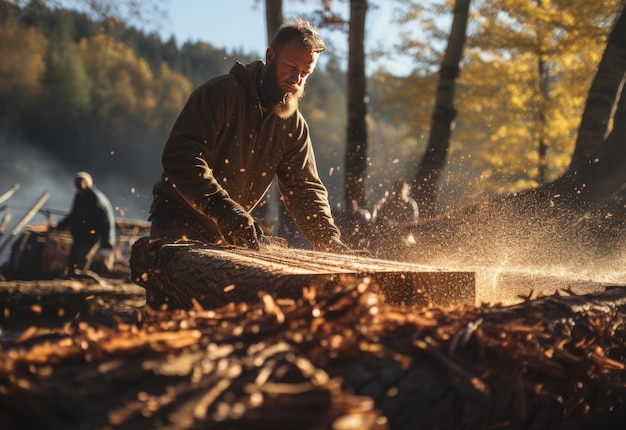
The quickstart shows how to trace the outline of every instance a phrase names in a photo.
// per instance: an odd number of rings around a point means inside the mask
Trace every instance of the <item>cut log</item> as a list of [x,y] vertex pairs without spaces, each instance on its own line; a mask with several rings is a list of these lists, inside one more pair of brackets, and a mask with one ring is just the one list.
[[146,238],[140,238],[133,246],[130,263],[134,281],[150,292],[165,296],[170,310],[175,308],[190,309],[195,302],[206,308],[215,308],[223,306],[230,302],[256,302],[260,291],[269,292],[277,297],[296,299],[302,297],[302,287],[314,285],[321,291],[335,286],[341,277],[370,277],[380,288],[380,292],[390,304],[412,307],[433,306],[449,307],[475,303],[475,274],[471,272],[458,272],[407,263],[376,259],[361,255],[327,253],[276,246],[267,246],[258,251],[231,246],[210,245],[197,242],[182,242],[150,241]]

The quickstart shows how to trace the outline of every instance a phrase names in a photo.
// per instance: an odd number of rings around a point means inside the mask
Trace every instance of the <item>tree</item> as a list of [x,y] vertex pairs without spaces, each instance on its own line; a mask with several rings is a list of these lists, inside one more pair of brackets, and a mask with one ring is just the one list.
[[164,0],[99,0],[95,1],[91,0],[68,0],[60,2],[57,0],[12,0],[19,7],[26,7],[36,16],[58,6],[61,2],[66,9],[72,8],[86,10],[98,18],[103,19],[112,18],[116,20],[145,20],[146,22],[155,15],[159,17],[162,13],[160,5]]
[[[454,134],[450,136],[449,151],[443,173],[438,182],[430,185],[436,188],[438,214],[446,203],[458,207],[482,194],[516,192],[549,183],[564,173],[570,161],[589,85],[600,58],[606,36],[621,0],[608,0],[602,4],[579,1],[474,0],[463,61],[463,72],[458,81],[455,105],[458,112]],[[416,73],[404,79],[397,90],[386,98],[396,97],[404,101],[410,96],[416,100],[407,123],[415,136],[426,134],[422,118],[426,115],[424,89],[434,69],[433,64],[440,64],[443,55],[438,49],[445,45],[440,22],[441,8],[429,9],[422,3],[409,2],[414,8],[407,11],[407,22],[419,26],[428,36],[429,44],[409,37],[404,48],[416,54]]]
[[81,57],[87,72],[93,81],[92,94],[92,113],[101,120],[105,128],[112,136],[118,138],[139,126],[147,124],[149,115],[156,106],[156,101],[154,89],[154,75],[150,68],[145,60],[137,58],[130,48],[104,35],[100,35],[88,40],[82,40],[79,46]]
[[351,210],[353,200],[361,207],[365,207],[365,193],[364,182],[367,165],[367,134],[366,117],[367,113],[364,38],[365,32],[365,19],[368,6],[368,0],[350,0],[349,44],[348,85],[347,107],[348,113],[346,151],[346,166],[345,193],[346,209]]
[[43,77],[46,70],[45,55],[47,43],[40,33],[35,28],[27,28],[16,25],[0,26],[0,69],[0,100],[3,106],[2,110],[13,113],[36,101],[41,94]]
[[277,32],[280,27],[283,23],[283,4],[282,0],[265,0],[266,16],[266,22],[268,41],[268,47],[273,37]]
[[[465,99],[474,98],[483,81],[491,82],[492,103],[474,103],[473,109],[465,108],[465,113],[478,112],[484,118],[487,111],[490,115],[491,132],[486,136],[484,149],[479,157],[474,158],[476,165],[482,164],[483,177],[495,179],[507,175],[514,179],[509,187],[500,185],[493,188],[499,192],[517,191],[539,186],[557,178],[567,169],[575,143],[575,138],[591,79],[597,66],[610,26],[618,6],[616,1],[605,2],[601,5],[586,2],[542,1],[483,1],[478,3],[476,22],[479,28],[469,42],[471,49],[464,84],[472,87]],[[499,94],[494,91],[499,86]]]
[[[626,15],[623,7],[611,31],[603,58],[596,75],[595,81],[605,79],[614,83],[612,97],[589,94],[590,105],[584,110],[594,119],[590,123],[594,129],[585,136],[597,135],[598,124],[609,124],[606,137],[599,143],[585,146],[588,150],[592,145],[596,149],[585,158],[588,162],[573,166],[557,179],[539,187],[483,199],[412,226],[411,230],[416,236],[418,244],[413,250],[397,249],[397,245],[381,244],[382,252],[410,259],[418,259],[423,263],[438,261],[445,256],[446,260],[468,267],[472,264],[485,264],[536,266],[542,267],[556,264],[569,270],[592,269],[596,263],[604,270],[610,269],[609,262],[616,261],[621,272],[623,265],[624,240],[626,236],[626,207],[622,199],[613,199],[626,183],[626,97],[622,83],[626,73]],[[611,104],[612,109],[607,109],[605,103]]]
[[418,167],[413,186],[412,196],[420,205],[420,216],[431,217],[435,215],[435,204],[437,196],[437,188],[442,171],[446,163],[453,121],[456,116],[456,111],[454,107],[455,87],[460,71],[460,67],[466,36],[466,31],[469,13],[470,0],[456,0],[453,9],[454,16],[446,50],[441,64],[434,111],[432,117],[429,142],[425,153]]
[[159,69],[155,80],[154,89],[156,100],[155,108],[150,117],[150,129],[156,135],[166,136],[170,131],[173,120],[177,117],[193,88],[191,82],[185,76],[171,70],[167,63],[162,63]]
[[582,206],[586,208],[590,206],[596,206],[620,191],[626,183],[626,108],[626,96],[623,85],[626,78],[626,8],[622,8],[621,13],[612,30],[604,54],[593,83],[585,111],[571,165],[566,173],[553,182],[532,193],[539,194],[557,195],[566,207]]
[[[61,121],[65,123],[73,124],[80,120],[81,116],[86,115],[91,107],[91,99],[92,83],[78,54],[76,45],[69,43],[63,43],[56,46],[48,55],[48,70],[45,81],[46,91],[43,104],[48,107],[44,109],[45,114],[51,116],[54,121]],[[64,102],[59,103],[60,99]]]
[[625,19],[623,10],[609,38],[597,72],[589,90],[589,94],[582,117],[574,151],[569,168],[571,173],[589,164],[594,162],[593,156],[600,148],[610,128],[611,122],[611,116],[616,104],[616,96],[624,82],[624,70],[626,70],[624,50],[626,50],[626,32],[617,30],[623,28]]
[[[271,184],[262,200],[255,209],[255,216],[262,220],[263,225],[275,234],[282,236],[292,237],[298,230],[279,197],[279,192],[277,182],[274,178]],[[269,46],[274,36],[277,32],[284,21],[282,0],[265,0],[265,9],[267,36],[267,46]]]

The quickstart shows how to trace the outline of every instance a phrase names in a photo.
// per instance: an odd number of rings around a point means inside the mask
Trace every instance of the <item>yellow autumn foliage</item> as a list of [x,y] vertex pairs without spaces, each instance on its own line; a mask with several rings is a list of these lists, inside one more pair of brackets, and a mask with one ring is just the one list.
[[[455,104],[458,125],[451,137],[446,183],[453,188],[465,188],[466,199],[485,192],[509,192],[540,185],[561,175],[569,165],[588,91],[605,47],[612,24],[621,8],[622,0],[606,0],[595,2],[583,0],[476,0],[471,3],[468,35],[461,72],[457,85]],[[407,121],[415,136],[424,132],[424,118],[419,118]],[[441,18],[420,16],[421,21],[414,21],[422,29],[432,28]],[[399,98],[411,90],[412,82],[408,79],[404,86],[395,93]],[[422,1],[406,0],[407,10],[424,7]],[[434,36],[446,34],[449,29],[438,25],[438,32],[426,33]],[[441,45],[448,41],[432,37],[429,43]],[[475,181],[467,181],[467,168],[474,172]],[[452,9],[454,0],[447,0],[448,14]],[[546,146],[545,157],[539,151],[540,143]],[[420,89],[424,82],[423,78],[414,85]],[[421,42],[414,41],[413,47]]]
[[36,29],[23,27],[15,25],[0,26],[0,99],[12,100],[15,108],[19,108],[15,104],[25,105],[31,102],[38,96],[42,89],[42,81],[46,68],[44,57],[46,52],[46,40]]

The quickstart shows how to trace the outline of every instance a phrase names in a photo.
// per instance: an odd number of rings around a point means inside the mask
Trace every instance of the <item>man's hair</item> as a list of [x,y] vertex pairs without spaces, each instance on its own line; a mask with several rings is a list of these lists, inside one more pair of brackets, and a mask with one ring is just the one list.
[[84,179],[87,183],[90,188],[93,184],[93,181],[92,176],[88,173],[84,171],[80,171],[76,173],[75,178],[76,179]]
[[322,52],[327,48],[325,43],[315,28],[308,22],[299,18],[294,18],[288,23],[283,24],[279,29],[273,38],[269,46],[275,50],[281,46],[293,40],[300,40],[306,48],[310,49],[313,53],[318,53]]

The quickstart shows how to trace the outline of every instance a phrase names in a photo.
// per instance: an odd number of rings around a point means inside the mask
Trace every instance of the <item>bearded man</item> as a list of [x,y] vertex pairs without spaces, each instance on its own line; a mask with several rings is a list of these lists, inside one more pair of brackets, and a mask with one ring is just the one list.
[[163,174],[153,189],[154,198],[151,209],[151,239],[164,238],[171,240],[197,240],[210,243],[225,243],[257,249],[262,232],[250,213],[263,196],[275,176],[286,208],[300,230],[314,249],[333,252],[347,251],[332,217],[327,192],[319,177],[307,123],[298,109],[298,101],[303,96],[306,79],[313,72],[320,54],[327,47],[316,30],[306,21],[296,19],[281,27],[267,49],[265,63],[259,60],[246,65],[236,63],[227,75],[217,76],[204,83],[192,93],[173,127],[162,156]]

